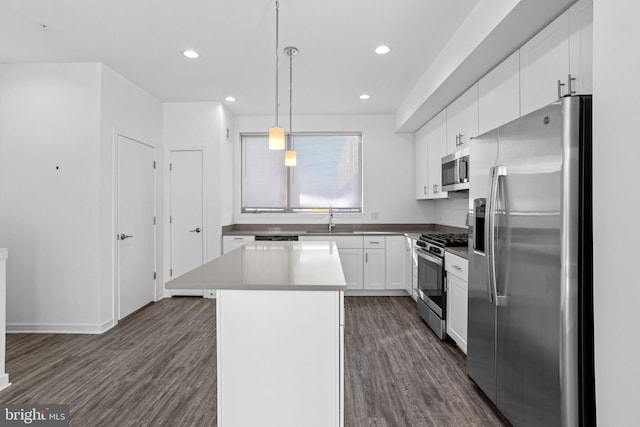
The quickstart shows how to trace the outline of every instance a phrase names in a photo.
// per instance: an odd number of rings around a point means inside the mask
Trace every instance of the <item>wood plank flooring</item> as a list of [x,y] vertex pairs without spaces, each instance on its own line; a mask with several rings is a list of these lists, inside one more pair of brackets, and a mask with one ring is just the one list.
[[[216,426],[215,317],[215,300],[182,297],[161,300],[121,322],[117,327],[102,335],[7,334],[7,354],[6,369],[13,385],[0,393],[0,403],[67,403],[71,409],[71,426]],[[345,361],[345,426],[496,426],[505,425],[467,377],[464,368],[464,355],[452,344],[439,341],[417,316],[414,301],[407,297],[346,297]]]

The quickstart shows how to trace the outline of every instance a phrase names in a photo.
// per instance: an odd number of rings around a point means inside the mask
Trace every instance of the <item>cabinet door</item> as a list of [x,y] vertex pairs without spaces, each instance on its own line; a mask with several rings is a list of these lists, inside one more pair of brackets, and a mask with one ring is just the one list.
[[442,187],[441,183],[442,179],[441,172],[441,160],[443,156],[447,155],[446,120],[446,111],[445,109],[427,123],[428,135],[427,139],[428,143],[428,182],[430,194],[428,198],[432,199],[448,197],[448,193],[440,191]]
[[412,258],[413,252],[414,240],[408,237],[405,240],[405,289],[409,296],[413,296],[413,262]]
[[569,67],[571,75],[576,80],[572,82],[572,90],[579,94],[592,94],[592,63],[593,41],[593,0],[580,0],[569,9],[569,26],[570,30],[569,49],[570,55],[569,59],[570,63]]
[[387,236],[386,239],[385,249],[386,253],[386,289],[406,289],[406,260],[406,238],[403,236]]
[[521,114],[523,115],[545,106],[559,98],[559,79],[566,85],[560,89],[563,96],[567,92],[566,82],[569,72],[569,11],[567,11],[550,24],[523,46],[520,50],[520,60]]
[[363,290],[363,249],[339,249],[339,254],[345,278],[347,289],[356,289]]
[[479,135],[496,128],[513,120],[520,116],[520,51],[518,50],[506,59],[481,79],[478,85],[479,96],[478,100],[479,130]]
[[427,140],[427,126],[424,126],[415,133],[415,160],[416,192],[416,199],[425,199],[429,196],[428,185],[428,163]]
[[468,309],[468,283],[457,276],[448,274],[447,277],[447,333],[457,344],[466,355],[467,352],[467,331]]
[[385,273],[385,249],[367,249],[363,251],[365,256],[364,265],[364,289],[377,290],[381,290],[385,289],[385,282],[386,278]]
[[476,83],[446,108],[447,134],[447,152],[452,153],[462,148],[469,146],[470,138],[474,137],[478,135],[478,86]]

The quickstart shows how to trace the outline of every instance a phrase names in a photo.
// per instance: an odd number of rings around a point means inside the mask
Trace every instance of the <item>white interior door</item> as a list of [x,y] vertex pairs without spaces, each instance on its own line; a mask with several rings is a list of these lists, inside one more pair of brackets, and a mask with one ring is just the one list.
[[197,267],[203,263],[203,245],[204,241],[203,220],[203,152],[199,150],[176,150],[170,152],[170,234],[171,238],[170,261],[170,277],[176,277]]
[[118,319],[125,317],[146,304],[154,300],[155,241],[154,224],[154,148],[126,137],[117,135],[117,157],[118,231]]

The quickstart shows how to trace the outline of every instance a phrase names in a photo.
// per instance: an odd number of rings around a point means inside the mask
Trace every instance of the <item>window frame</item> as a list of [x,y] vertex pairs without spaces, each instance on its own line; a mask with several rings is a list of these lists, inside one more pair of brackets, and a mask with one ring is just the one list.
[[[268,215],[278,216],[278,217],[290,215],[294,217],[301,215],[314,215],[321,214],[325,215],[329,213],[330,207],[322,208],[291,208],[291,189],[294,169],[296,166],[290,167],[284,166],[284,157],[283,160],[283,167],[287,168],[286,193],[287,191],[287,206],[284,210],[267,208],[258,210],[246,210],[243,204],[243,199],[242,195],[244,182],[246,161],[245,156],[245,150],[244,137],[268,137],[268,132],[240,132],[240,178],[238,208],[241,216]],[[288,141],[289,135],[298,136],[359,136],[360,142],[360,211],[355,211],[345,208],[333,208],[334,213],[345,214],[355,216],[360,216],[364,215],[364,136],[362,131],[300,131],[302,132],[285,133],[285,140]]]

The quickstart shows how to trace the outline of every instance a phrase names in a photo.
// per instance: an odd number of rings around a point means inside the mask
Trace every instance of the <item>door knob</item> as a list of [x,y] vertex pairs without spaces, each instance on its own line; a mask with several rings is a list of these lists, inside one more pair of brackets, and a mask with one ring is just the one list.
[[191,232],[200,233],[201,231],[202,230],[198,227],[198,228],[193,229],[195,230],[189,230],[189,232]]
[[131,235],[127,235],[123,233],[119,236],[120,240],[126,240],[124,239],[135,237]]

